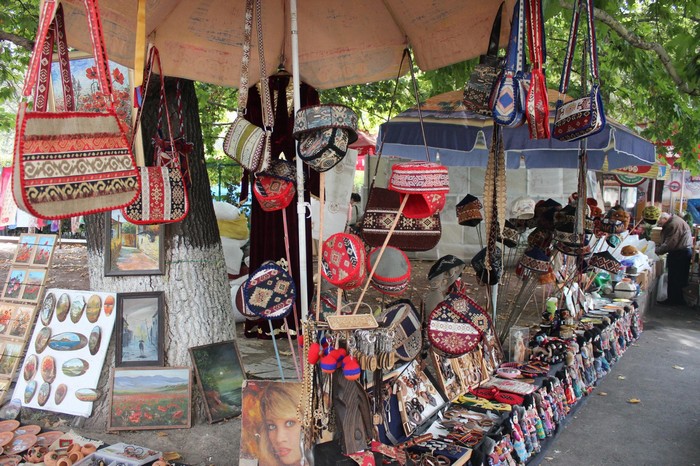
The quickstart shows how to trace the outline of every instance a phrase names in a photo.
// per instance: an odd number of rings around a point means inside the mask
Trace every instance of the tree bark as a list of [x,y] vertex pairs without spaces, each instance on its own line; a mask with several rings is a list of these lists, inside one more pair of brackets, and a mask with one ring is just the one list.
[[[207,176],[197,100],[192,80],[182,80],[182,103],[186,138],[195,145],[188,157],[192,183],[189,190],[190,211],[186,219],[177,224],[165,225],[165,275],[104,277],[104,250],[106,241],[105,214],[86,216],[86,224],[90,286],[92,290],[119,292],[165,291],[165,331],[164,346],[166,366],[192,366],[187,348],[232,339],[236,335],[227,274]],[[104,395],[94,404],[93,415],[86,422],[87,428],[104,429],[109,415],[110,383],[110,372],[114,365],[114,341],[113,337],[98,387]],[[152,160],[151,136],[156,133],[159,95],[157,87],[149,89],[141,123],[146,161]],[[166,91],[174,134],[178,132],[177,102],[175,97],[176,79],[166,78]],[[194,387],[194,422],[205,420],[201,396]],[[163,130],[167,136],[167,124],[163,123]]]

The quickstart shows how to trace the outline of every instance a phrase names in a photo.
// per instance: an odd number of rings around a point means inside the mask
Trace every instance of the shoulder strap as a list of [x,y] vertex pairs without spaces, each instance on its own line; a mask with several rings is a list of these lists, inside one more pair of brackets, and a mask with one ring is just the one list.
[[594,22],[594,17],[593,4],[592,0],[581,0],[584,1],[586,6],[588,33],[587,41],[589,46],[590,64],[590,68],[591,76],[593,80],[593,84],[599,83],[599,75],[597,51],[597,45]]
[[563,69],[560,81],[559,92],[559,101],[562,101],[563,95],[567,93],[573,59],[575,51],[576,41],[580,16],[581,0],[575,0],[567,47],[566,53],[564,58]]
[[245,115],[248,96],[248,75],[250,58],[252,30],[253,10],[253,0],[246,0],[244,31],[240,77],[238,96],[238,111],[241,115]]
[[[263,105],[263,123],[265,130],[271,133],[274,120],[270,98],[269,82],[267,74],[264,54],[263,39],[262,14],[262,0],[255,0],[256,13],[256,23],[258,43],[260,77],[262,101]],[[270,146],[266,144],[268,150]]]
[[497,57],[498,53],[500,34],[502,18],[502,13],[504,5],[504,1],[500,5],[493,23],[486,55],[490,56]]
[[512,19],[505,69],[512,72],[520,71],[524,69],[524,18],[524,12],[525,0],[517,0],[515,4]]

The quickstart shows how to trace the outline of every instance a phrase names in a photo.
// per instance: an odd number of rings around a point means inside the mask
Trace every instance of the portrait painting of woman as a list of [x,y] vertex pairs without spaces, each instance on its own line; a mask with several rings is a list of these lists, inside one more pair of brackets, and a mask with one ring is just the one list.
[[292,382],[260,381],[245,381],[242,392],[242,419],[240,465],[277,466],[298,466],[302,464],[303,452],[301,445],[301,417],[299,411],[302,391],[300,383]]

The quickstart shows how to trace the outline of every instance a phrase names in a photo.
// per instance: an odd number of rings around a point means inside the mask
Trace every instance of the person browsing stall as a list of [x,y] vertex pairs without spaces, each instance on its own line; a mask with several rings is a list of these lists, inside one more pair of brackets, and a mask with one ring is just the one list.
[[668,254],[667,260],[668,272],[668,298],[658,303],[666,305],[684,305],[683,290],[688,284],[689,272],[692,253],[692,234],[689,226],[682,217],[664,212],[660,214],[657,225],[662,227],[661,236],[661,244],[656,247],[656,255]]

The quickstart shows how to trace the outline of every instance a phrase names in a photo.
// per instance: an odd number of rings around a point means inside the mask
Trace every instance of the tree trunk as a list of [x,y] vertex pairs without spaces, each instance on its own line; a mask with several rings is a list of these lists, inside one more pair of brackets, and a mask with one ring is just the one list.
[[[191,366],[188,348],[235,338],[235,328],[227,274],[207,176],[197,100],[193,82],[182,79],[182,104],[186,138],[195,145],[188,157],[192,183],[189,190],[190,211],[185,220],[177,224],[165,225],[165,275],[104,277],[104,250],[106,241],[105,214],[86,217],[90,288],[97,291],[132,292],[165,291],[165,332],[164,345],[166,366]],[[93,415],[86,423],[87,428],[105,429],[109,412],[110,388],[110,372],[114,365],[114,341],[113,337],[98,387],[104,395],[94,404]],[[157,131],[158,87],[149,89],[141,123],[146,161],[152,160],[151,136]],[[178,132],[177,102],[175,97],[176,79],[166,78],[166,89],[174,134]],[[205,419],[201,397],[194,388],[194,421]],[[164,131],[167,136],[167,124],[163,123]]]

